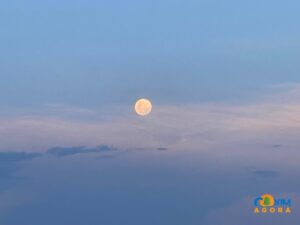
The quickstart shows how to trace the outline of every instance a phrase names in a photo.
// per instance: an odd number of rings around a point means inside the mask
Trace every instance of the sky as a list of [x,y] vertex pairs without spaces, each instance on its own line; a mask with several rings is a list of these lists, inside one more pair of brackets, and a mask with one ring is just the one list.
[[[4,0],[0,4],[0,222],[4,225],[97,225],[146,224],[167,225],[233,225],[266,225],[297,224],[300,204],[299,162],[300,108],[300,59],[299,2],[295,0],[279,1],[241,1],[163,0],[159,1],[115,0],[110,1]],[[253,199],[268,192],[279,198],[293,199],[292,215],[253,215]],[[133,110],[134,101],[146,97],[153,102],[153,111],[148,117],[138,117]]]

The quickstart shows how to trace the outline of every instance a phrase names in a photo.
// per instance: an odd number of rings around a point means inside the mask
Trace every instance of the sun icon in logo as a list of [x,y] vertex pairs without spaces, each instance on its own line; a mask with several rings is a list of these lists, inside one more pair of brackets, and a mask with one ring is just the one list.
[[263,194],[261,198],[263,199],[259,201],[259,204],[263,207],[270,207],[274,205],[275,203],[274,197],[272,195],[268,194]]

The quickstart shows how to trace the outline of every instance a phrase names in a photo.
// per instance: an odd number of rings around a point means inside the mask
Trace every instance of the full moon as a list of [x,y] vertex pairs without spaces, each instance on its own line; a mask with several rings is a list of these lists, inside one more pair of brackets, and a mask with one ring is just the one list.
[[144,99],[140,99],[136,101],[135,106],[135,111],[137,114],[141,116],[145,116],[150,114],[152,110],[152,104],[150,100],[143,98]]

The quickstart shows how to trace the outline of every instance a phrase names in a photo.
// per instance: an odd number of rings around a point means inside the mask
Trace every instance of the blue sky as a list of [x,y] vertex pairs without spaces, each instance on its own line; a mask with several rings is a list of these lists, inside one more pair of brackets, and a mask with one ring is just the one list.
[[[0,2],[0,223],[6,225],[122,225],[183,225],[277,225],[298,223],[300,200],[299,166],[300,104],[300,59],[299,2],[295,0],[281,1],[182,1],[174,0],[152,1],[122,0],[104,1],[61,1],[12,0]],[[252,214],[253,199],[265,193],[293,199],[293,215],[257,215]],[[138,117],[133,111],[134,101],[142,96],[153,100],[153,112],[147,117]]]
[[241,95],[246,96],[256,92],[269,85],[287,82],[298,82],[299,59],[299,18],[297,9],[300,4],[296,1],[279,2],[269,1],[252,1],[247,3],[239,1],[109,1],[34,1],[30,0],[25,3],[18,1],[2,1],[1,6],[1,93],[0,101],[3,106],[37,106],[47,103],[62,103],[88,106],[93,107],[110,103],[114,104],[127,103],[142,95],[150,96],[159,102],[167,103],[171,102],[235,100]]

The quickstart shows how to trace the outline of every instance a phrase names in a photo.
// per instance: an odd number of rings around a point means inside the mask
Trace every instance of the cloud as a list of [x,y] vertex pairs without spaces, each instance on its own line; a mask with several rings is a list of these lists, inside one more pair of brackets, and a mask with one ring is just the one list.
[[283,147],[279,144],[275,144],[277,145],[272,145],[272,148],[278,148]]
[[9,164],[11,163],[23,161],[30,160],[34,158],[42,156],[42,154],[40,153],[36,153],[18,152],[0,152],[0,161],[1,165]]
[[14,187],[18,182],[22,180],[22,176],[16,176],[17,172],[19,171],[21,167],[20,162],[29,161],[35,158],[41,157],[43,154],[38,153],[14,152],[0,152],[0,216],[2,216],[7,210],[25,202],[28,200],[28,195],[24,196],[25,195],[20,194],[20,190],[15,190]]
[[158,147],[157,150],[161,151],[165,151],[169,149],[165,147]]
[[19,165],[17,163],[24,161],[28,161],[38,157],[40,157],[43,155],[40,153],[35,153],[17,152],[0,152],[0,181],[6,180],[7,179],[11,179],[13,174],[19,169]]
[[[163,146],[169,149],[189,149],[214,152],[221,148],[234,151],[232,146],[238,146],[243,149],[250,148],[250,145],[272,146],[275,140],[281,143],[286,149],[299,146],[300,124],[299,116],[300,112],[300,104],[297,100],[300,96],[300,85],[289,85],[273,88],[272,94],[262,96],[258,99],[239,104],[219,103],[203,103],[172,105],[164,105],[154,104],[153,114],[144,118],[137,117],[131,110],[131,105],[113,108],[110,114],[99,111],[58,105],[46,106],[52,109],[48,116],[44,113],[31,115],[0,117],[0,151],[7,150],[14,151],[18,149],[27,149],[33,151],[43,151],[54,146],[95,146],[99,143],[104,143],[121,148],[148,148],[157,149],[157,146]],[[256,147],[251,152],[262,152]],[[81,116],[72,116],[74,114]]]
[[57,104],[45,104],[42,110],[40,111],[43,112],[45,114],[52,115],[71,116],[92,116],[96,114],[96,110],[95,112],[94,110],[81,107],[77,107],[69,105],[63,104],[59,104],[55,103]]
[[47,153],[48,154],[58,157],[63,157],[78,154],[98,153],[103,152],[108,152],[117,150],[115,148],[104,145],[99,146],[94,148],[89,148],[81,146],[79,147],[55,147],[48,150]]

